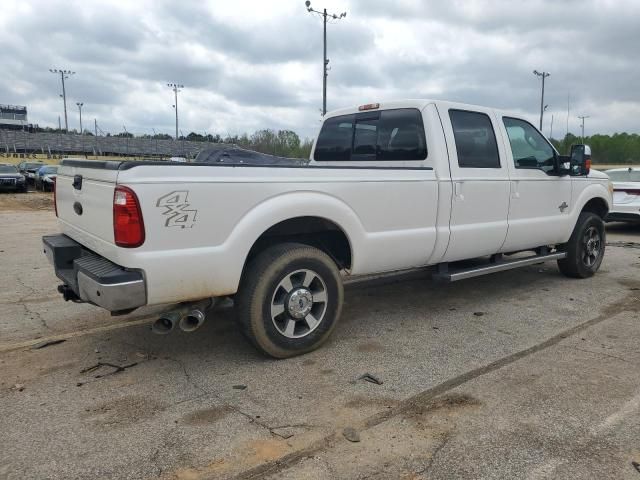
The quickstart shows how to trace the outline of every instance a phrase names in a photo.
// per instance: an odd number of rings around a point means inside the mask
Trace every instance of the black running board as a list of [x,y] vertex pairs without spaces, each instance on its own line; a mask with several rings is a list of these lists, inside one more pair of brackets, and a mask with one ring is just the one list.
[[552,260],[558,260],[566,258],[566,252],[556,252],[548,254],[539,255],[507,261],[502,261],[491,263],[487,265],[478,266],[465,269],[447,271],[440,268],[433,276],[434,280],[445,282],[452,282],[484,275],[508,270],[540,263]]

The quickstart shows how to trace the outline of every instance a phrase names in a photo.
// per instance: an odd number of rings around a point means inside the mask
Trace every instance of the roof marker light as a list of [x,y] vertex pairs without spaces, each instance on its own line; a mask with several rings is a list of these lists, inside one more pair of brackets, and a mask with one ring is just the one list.
[[371,104],[367,104],[359,106],[358,109],[360,111],[364,111],[368,110],[377,109],[381,106],[380,105],[379,103],[369,103]]

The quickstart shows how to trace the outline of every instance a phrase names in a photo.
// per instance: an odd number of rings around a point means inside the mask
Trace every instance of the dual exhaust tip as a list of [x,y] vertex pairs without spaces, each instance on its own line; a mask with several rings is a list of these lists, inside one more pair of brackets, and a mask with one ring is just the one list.
[[166,312],[159,317],[152,326],[152,332],[163,335],[169,333],[177,326],[183,331],[189,333],[195,331],[203,324],[206,319],[206,313],[208,309],[212,307],[214,303],[213,298],[200,301],[181,305],[179,308]]

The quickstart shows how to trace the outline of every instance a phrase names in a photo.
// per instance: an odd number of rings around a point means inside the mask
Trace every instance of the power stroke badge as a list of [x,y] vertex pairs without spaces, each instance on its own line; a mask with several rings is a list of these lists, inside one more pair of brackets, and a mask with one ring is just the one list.
[[196,221],[197,213],[197,209],[190,209],[190,204],[188,201],[189,191],[173,191],[161,197],[157,201],[156,206],[166,210],[162,213],[166,218],[165,227],[171,227],[192,228]]

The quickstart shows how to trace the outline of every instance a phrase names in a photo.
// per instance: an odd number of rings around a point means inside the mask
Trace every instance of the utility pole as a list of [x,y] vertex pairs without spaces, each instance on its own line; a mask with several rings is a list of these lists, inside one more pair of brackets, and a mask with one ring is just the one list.
[[547,72],[539,72],[536,70],[533,71],[534,75],[541,77],[542,79],[541,101],[540,106],[540,124],[539,128],[541,132],[542,130],[543,117],[544,109],[544,98],[545,78],[551,75]]
[[95,136],[97,139],[98,133],[97,120],[98,119],[94,118],[94,126]]
[[61,119],[59,114],[58,117],[58,130],[61,130]]
[[167,83],[168,87],[172,88],[173,92],[174,92],[175,102],[173,106],[175,110],[175,139],[177,142],[178,138],[178,94],[184,86],[180,84],[172,83]]
[[322,116],[326,115],[327,109],[326,105],[327,103],[327,83],[329,58],[328,60],[327,55],[327,22],[329,18],[336,20],[346,17],[346,11],[338,15],[328,13],[325,7],[322,12],[314,9],[311,6],[311,2],[308,0],[305,3],[308,12],[317,14],[323,17],[323,99]]
[[552,113],[551,119],[550,130],[550,134],[549,138],[552,139],[553,137],[553,126],[554,116]]
[[65,79],[68,79],[72,75],[76,73],[68,70],[58,69],[49,69],[50,73],[59,74],[61,79],[62,89],[63,104],[64,108],[65,128],[66,132],[68,132],[68,123],[66,102],[66,98]]
[[586,116],[582,115],[584,116],[578,116],[577,119],[578,117],[581,121],[581,140],[583,144],[585,140],[584,131],[585,119],[588,118],[590,118],[590,116]]
[[82,116],[82,112],[83,102],[76,102],[77,107],[78,105],[79,113],[80,132],[80,135],[83,135]]
[[567,95],[567,109],[566,128],[566,135],[565,139],[568,135],[569,131],[569,126],[570,106],[570,92],[568,92]]

